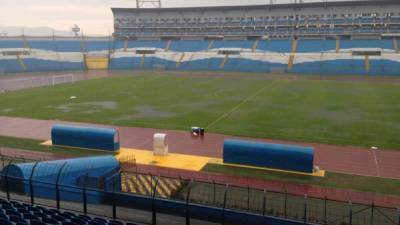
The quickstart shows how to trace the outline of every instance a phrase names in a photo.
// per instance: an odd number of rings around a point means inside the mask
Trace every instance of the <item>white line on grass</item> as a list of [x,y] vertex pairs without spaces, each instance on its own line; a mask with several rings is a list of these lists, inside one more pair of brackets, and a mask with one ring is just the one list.
[[238,109],[243,105],[252,99],[256,97],[263,91],[267,88],[273,86],[274,83],[265,86],[256,91],[255,93],[249,96],[245,99],[242,101],[237,105],[230,110],[225,113],[209,124],[207,125],[206,129],[208,129],[213,126],[220,121],[226,117],[230,114]]

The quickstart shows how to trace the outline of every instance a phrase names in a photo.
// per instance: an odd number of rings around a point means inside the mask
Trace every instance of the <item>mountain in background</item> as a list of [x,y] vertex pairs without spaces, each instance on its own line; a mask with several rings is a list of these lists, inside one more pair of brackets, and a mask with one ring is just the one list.
[[23,34],[27,36],[54,36],[52,35],[59,36],[74,36],[74,35],[71,31],[57,30],[47,27],[24,27],[0,26],[0,36],[19,36]]

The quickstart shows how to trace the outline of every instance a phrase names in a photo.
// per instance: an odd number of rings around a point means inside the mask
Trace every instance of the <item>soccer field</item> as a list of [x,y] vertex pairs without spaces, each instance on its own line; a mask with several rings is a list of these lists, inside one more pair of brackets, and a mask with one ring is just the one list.
[[44,119],[53,119],[141,127],[187,130],[192,126],[203,126],[210,132],[221,133],[242,136],[273,138],[277,139],[362,146],[375,146],[391,149],[400,149],[400,103],[400,84],[395,82],[314,80],[308,79],[295,80],[255,75],[242,76],[232,75],[213,76],[185,75],[164,75],[158,74],[141,74],[133,76],[115,76],[50,87],[45,87],[0,94],[0,115]]

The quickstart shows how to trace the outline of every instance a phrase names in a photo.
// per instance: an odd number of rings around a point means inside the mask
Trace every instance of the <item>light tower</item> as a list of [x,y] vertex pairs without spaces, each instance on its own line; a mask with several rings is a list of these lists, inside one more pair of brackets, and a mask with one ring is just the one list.
[[161,0],[136,0],[136,4],[137,8],[143,8],[147,7],[156,8],[160,8],[162,7]]
[[78,37],[81,30],[77,24],[75,24],[71,29],[71,30],[75,35],[75,37]]

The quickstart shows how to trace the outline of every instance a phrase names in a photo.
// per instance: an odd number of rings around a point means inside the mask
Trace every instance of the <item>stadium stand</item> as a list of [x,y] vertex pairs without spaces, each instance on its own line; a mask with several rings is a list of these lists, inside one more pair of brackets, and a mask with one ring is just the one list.
[[121,221],[108,219],[99,217],[94,217],[87,215],[79,214],[73,213],[75,212],[57,210],[40,206],[36,206],[25,203],[14,201],[9,201],[5,199],[0,198],[0,224],[5,225],[57,225],[55,224],[64,225],[135,225],[135,223],[126,223]]
[[[364,1],[356,1],[313,3],[215,7],[142,9],[113,8],[115,32],[112,37],[79,37],[75,38],[59,37],[0,37],[0,73],[13,73],[46,71],[103,69],[114,70],[172,70],[262,72],[331,75],[373,75],[396,76],[400,68],[400,9],[396,0]],[[225,17],[218,17],[221,11]],[[171,15],[181,15],[178,19]],[[350,13],[347,8],[353,9]]]
[[[308,39],[304,38],[290,39],[248,40],[216,40],[212,41],[203,39],[193,40],[177,40],[167,41],[159,40],[145,41],[141,40],[133,41],[117,41],[113,42],[105,41],[86,41],[81,51],[80,41],[70,42],[49,40],[37,41],[25,41],[31,47],[27,49],[13,46],[20,46],[24,41],[6,41],[0,40],[0,53],[0,73],[73,70],[80,71],[90,69],[87,60],[92,56],[101,57],[106,64],[102,67],[112,70],[171,70],[224,71],[259,72],[281,72],[305,74],[319,74],[323,75],[336,74],[365,75],[396,75],[400,67],[399,43],[397,38],[339,39]],[[60,45],[62,49],[71,47],[69,51],[49,50],[53,49],[60,49]]]
[[[145,36],[196,36],[200,35],[247,36],[267,35],[272,36],[317,35],[331,35],[362,34],[393,33],[400,32],[398,24],[400,17],[396,0],[390,0],[378,1],[371,1],[320,2],[293,4],[254,5],[250,6],[233,6],[182,8],[148,9],[137,9],[113,8],[115,28],[115,35],[119,38]],[[346,9],[352,8],[351,12]]]

